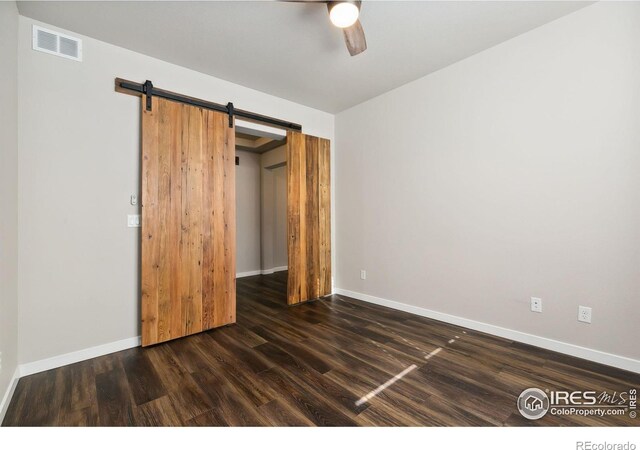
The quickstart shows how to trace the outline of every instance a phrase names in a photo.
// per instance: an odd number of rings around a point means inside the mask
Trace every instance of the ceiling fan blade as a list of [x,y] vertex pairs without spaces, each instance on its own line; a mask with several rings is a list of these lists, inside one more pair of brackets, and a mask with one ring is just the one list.
[[363,52],[367,49],[367,45],[363,27],[358,19],[355,24],[350,27],[343,29],[344,36],[346,45],[351,56],[357,55]]

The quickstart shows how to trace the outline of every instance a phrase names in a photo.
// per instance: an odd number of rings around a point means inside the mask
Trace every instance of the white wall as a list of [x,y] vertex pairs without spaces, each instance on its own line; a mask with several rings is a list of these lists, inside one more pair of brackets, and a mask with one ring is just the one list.
[[303,124],[305,132],[333,139],[334,116],[89,38],[84,37],[84,61],[80,63],[31,50],[31,19],[20,17],[19,44],[19,189],[19,272],[19,362],[26,363],[139,335],[138,229],[126,228],[126,216],[139,210],[129,204],[129,195],[139,192],[139,98],[114,92],[114,78],[120,77],[137,81],[152,80],[156,86],[221,103],[232,101],[237,107]]
[[236,168],[236,190],[237,254],[236,273],[240,274],[248,272],[260,271],[261,266],[261,253],[260,249],[261,233],[260,218],[261,204],[260,168],[260,154],[243,151],[235,151],[240,160],[240,164]]
[[[638,341],[640,268],[640,3],[602,3],[592,5],[348,110],[336,116],[337,287],[640,360]],[[578,304],[593,307],[593,323],[589,325],[577,322]],[[543,298],[543,314],[529,312],[530,296]],[[359,280],[360,268],[368,271],[367,281]]]
[[287,183],[286,160],[286,146],[282,146],[261,154],[261,183],[262,189],[261,210],[261,222],[262,244],[261,251],[262,271],[268,273],[274,271],[284,270],[288,266],[287,243]]
[[18,115],[18,65],[17,58],[18,36],[18,12],[15,2],[0,2],[0,351],[1,355],[0,384],[0,423],[6,410],[5,393],[11,386],[11,382],[17,366],[18,336],[18,293],[17,289],[18,243]]

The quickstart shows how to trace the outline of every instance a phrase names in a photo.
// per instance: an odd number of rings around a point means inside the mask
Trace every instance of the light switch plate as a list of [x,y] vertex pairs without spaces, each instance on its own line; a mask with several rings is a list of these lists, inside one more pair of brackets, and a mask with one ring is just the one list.
[[128,215],[127,217],[127,221],[128,227],[140,227],[141,225],[140,215]]

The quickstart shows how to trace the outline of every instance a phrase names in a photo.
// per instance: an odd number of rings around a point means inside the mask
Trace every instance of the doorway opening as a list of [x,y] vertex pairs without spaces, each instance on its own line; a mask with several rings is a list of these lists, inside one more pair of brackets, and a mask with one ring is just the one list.
[[257,128],[244,126],[236,122],[236,182],[237,260],[236,277],[263,276],[278,273],[280,279],[286,280],[288,265],[287,242],[287,202],[286,133],[279,130],[268,130],[264,127]]

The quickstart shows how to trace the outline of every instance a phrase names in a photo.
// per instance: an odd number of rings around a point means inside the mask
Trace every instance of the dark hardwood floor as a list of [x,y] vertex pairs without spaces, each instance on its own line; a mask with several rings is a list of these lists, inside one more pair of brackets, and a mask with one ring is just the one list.
[[[128,350],[21,378],[4,421],[3,426],[160,425],[239,426],[243,425],[312,426],[382,426],[589,425],[637,425],[639,419],[618,416],[610,417],[547,416],[535,422],[522,418],[516,407],[516,399],[524,388],[623,391],[640,386],[639,375],[563,355],[337,295],[295,307],[286,307],[286,271],[272,275],[238,279],[238,324],[151,347]],[[405,375],[392,384],[388,382],[399,374]]]

